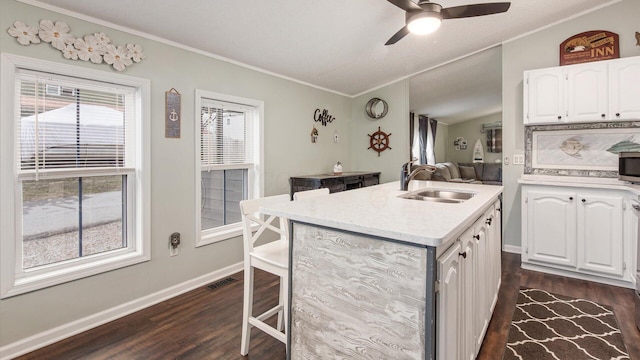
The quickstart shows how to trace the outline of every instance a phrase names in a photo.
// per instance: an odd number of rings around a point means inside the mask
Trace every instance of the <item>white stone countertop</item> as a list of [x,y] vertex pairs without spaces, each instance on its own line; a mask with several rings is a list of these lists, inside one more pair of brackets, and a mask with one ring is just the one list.
[[574,177],[566,176],[531,175],[524,174],[518,181],[519,184],[528,185],[541,185],[550,186],[573,187],[596,189],[619,190],[628,192],[639,197],[640,201],[640,185],[633,184],[629,182],[619,180],[615,178]]
[[[409,185],[409,191],[401,191],[399,182],[395,182],[336,193],[325,196],[266,206],[261,208],[262,213],[286,217],[292,220],[332,228],[397,240],[418,245],[437,247],[457,238],[463,231],[475,222],[498,197],[504,191],[502,186],[412,180]],[[476,193],[473,197],[461,203],[442,203],[399,198],[397,196],[421,189],[457,190]]]

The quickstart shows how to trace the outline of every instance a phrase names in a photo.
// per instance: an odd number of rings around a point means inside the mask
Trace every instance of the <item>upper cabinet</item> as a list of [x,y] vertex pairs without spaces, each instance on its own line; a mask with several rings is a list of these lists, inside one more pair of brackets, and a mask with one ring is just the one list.
[[527,71],[524,72],[524,82],[523,117],[525,125],[534,124],[545,124],[567,122],[580,122],[630,120],[640,120],[640,104],[637,100],[640,96],[640,57],[627,58]]
[[609,110],[611,114],[610,119],[629,120],[640,120],[640,57],[633,57],[631,58],[624,58],[609,62],[609,83],[610,101]]

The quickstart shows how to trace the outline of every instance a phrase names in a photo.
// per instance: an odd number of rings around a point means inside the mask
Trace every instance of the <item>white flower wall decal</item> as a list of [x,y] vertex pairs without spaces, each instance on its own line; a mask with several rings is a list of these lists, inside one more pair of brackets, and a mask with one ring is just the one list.
[[116,70],[121,71],[127,66],[131,66],[132,62],[127,50],[122,46],[117,47],[113,45],[108,45],[106,53],[104,56],[104,61],[108,64],[112,65]]
[[70,44],[66,46],[64,50],[62,50],[63,56],[68,59],[77,60],[78,58],[78,50],[72,45]]
[[102,56],[105,52],[105,46],[100,44],[96,38],[92,35],[87,35],[82,39],[78,39],[74,42],[74,46],[78,51],[78,57],[82,60],[86,61],[90,61],[97,64],[101,63],[103,59]]
[[20,21],[15,21],[12,27],[8,29],[8,33],[13,37],[17,38],[17,41],[21,44],[25,46],[31,43],[40,43],[40,39],[38,36],[38,27],[30,26]]
[[142,49],[139,45],[130,44],[126,44],[129,56],[137,63],[144,59],[145,59],[145,55],[143,54]]
[[55,49],[61,50],[65,49],[67,45],[73,43],[76,39],[68,32],[70,31],[69,27],[66,23],[59,21],[54,23],[49,20],[40,20],[40,29],[39,33],[40,39],[46,42],[51,44]]
[[98,32],[80,37],[76,37],[70,33],[69,25],[61,21],[40,20],[39,27],[31,26],[21,21],[17,21],[6,31],[21,44],[26,46],[35,43],[46,42],[60,51],[65,59],[89,61],[98,64],[104,62],[110,65],[117,71],[122,71],[127,67],[144,60],[145,56],[140,45],[130,44],[119,46],[111,43],[111,39],[103,32]]

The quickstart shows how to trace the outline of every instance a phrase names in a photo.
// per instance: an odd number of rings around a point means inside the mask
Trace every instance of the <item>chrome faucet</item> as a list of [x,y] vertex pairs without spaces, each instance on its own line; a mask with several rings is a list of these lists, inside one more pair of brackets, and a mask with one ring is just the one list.
[[417,160],[412,160],[402,165],[400,177],[401,189],[403,191],[407,191],[409,183],[412,179],[420,173],[424,171],[429,171],[427,172],[433,173],[436,171],[436,167],[429,165],[422,165],[417,167],[412,171],[410,171],[411,167],[411,164]]

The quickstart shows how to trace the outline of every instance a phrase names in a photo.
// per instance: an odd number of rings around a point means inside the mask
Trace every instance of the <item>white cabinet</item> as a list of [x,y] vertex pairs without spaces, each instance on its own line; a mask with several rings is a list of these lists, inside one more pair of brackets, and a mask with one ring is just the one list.
[[[625,227],[626,196],[622,191],[581,188],[527,185],[522,186],[522,257],[523,267],[534,266],[536,270],[559,269],[565,275],[578,274],[586,276],[573,276],[591,280],[627,286],[632,276],[626,268],[629,258],[633,244],[633,235],[629,226]],[[605,280],[614,278],[616,282]]]
[[499,288],[499,281],[496,277],[500,267],[494,263],[500,259],[501,232],[494,230],[496,226],[496,212],[501,202],[497,201],[479,219],[461,235],[455,243],[438,258],[438,278],[439,288],[437,300],[437,347],[438,359],[472,360],[476,358],[488,327]]
[[579,122],[629,120],[636,120],[640,118],[640,105],[637,100],[640,96],[640,57],[627,58],[534,70],[524,72],[523,101],[523,120],[525,125],[536,124],[544,124],[564,122]]
[[595,272],[618,277],[623,276],[623,196],[601,196],[590,194],[581,194],[577,209],[577,238],[581,240],[578,249],[578,270]]
[[572,267],[576,267],[576,224],[575,193],[568,191],[550,191],[546,189],[539,190],[530,190],[523,194],[524,200],[523,209],[526,208],[526,222],[527,226],[523,228],[523,244],[524,252],[522,256],[523,261],[530,261]]
[[553,68],[549,69],[535,70],[525,72],[524,99],[524,124],[532,124],[555,123],[561,121],[565,110],[565,88],[564,74],[562,68]]
[[609,86],[611,99],[610,102],[609,111],[612,118],[618,120],[636,120],[640,119],[640,81],[640,57],[634,57],[630,58],[625,58],[616,60],[609,63]]
[[461,272],[461,246],[459,242],[455,242],[457,243],[447,250],[438,260],[439,287],[438,298],[438,306],[437,345],[437,358],[444,360],[455,360],[462,359],[462,349],[464,342],[460,335],[465,327],[462,323],[463,316],[462,311],[462,304],[463,298]]
[[566,69],[567,97],[566,121],[573,122],[578,122],[601,121],[607,119],[608,107],[608,103],[607,62],[599,62],[583,64],[575,66],[571,66]]

